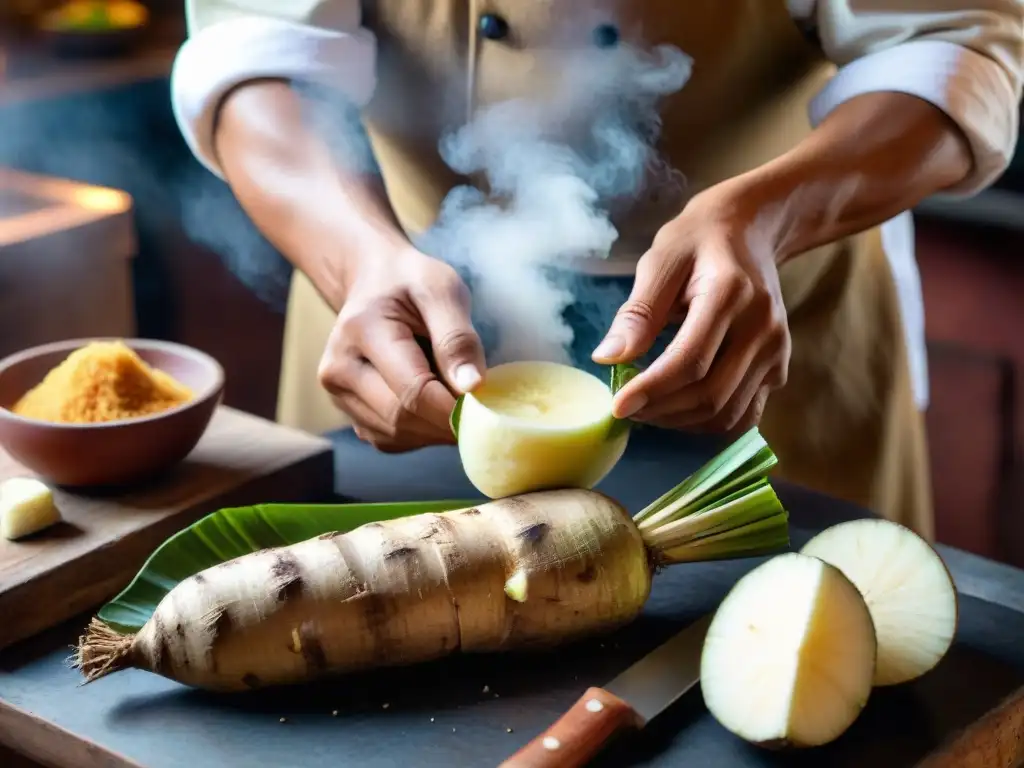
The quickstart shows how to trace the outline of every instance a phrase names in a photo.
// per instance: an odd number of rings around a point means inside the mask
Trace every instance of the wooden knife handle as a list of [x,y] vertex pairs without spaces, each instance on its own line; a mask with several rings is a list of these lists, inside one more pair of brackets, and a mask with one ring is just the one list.
[[590,762],[612,738],[623,731],[640,728],[644,721],[629,704],[599,687],[591,687],[568,711],[543,733],[525,746],[502,764],[500,768],[581,768]]

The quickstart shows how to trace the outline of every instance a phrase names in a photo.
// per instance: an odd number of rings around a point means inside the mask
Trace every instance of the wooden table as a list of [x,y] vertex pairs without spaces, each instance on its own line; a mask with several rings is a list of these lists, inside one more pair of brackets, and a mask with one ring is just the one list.
[[[311,686],[227,698],[201,694],[144,672],[124,672],[84,688],[64,663],[68,646],[86,617],[0,656],[0,739],[50,765],[80,768],[213,768],[239,764],[252,768],[380,768],[409,765],[419,768],[495,765],[543,729],[591,685],[603,683],[701,613],[713,609],[735,579],[759,561],[681,566],[660,574],[644,616],[625,631],[543,656],[465,657],[406,670],[389,670]],[[876,693],[864,715],[845,737],[826,749],[787,758],[756,751],[724,733],[703,708],[699,694],[690,695],[597,763],[608,766],[757,766],[820,765],[882,768],[913,765],[955,730],[976,719],[1024,681],[1024,572],[946,548],[941,551],[955,576],[962,598],[962,622],[956,646],[938,670],[914,684]],[[473,497],[452,450],[443,447],[401,456],[378,455],[347,433],[337,438],[337,485],[347,497],[366,500]],[[668,441],[639,434],[603,489],[635,509],[693,470],[712,450],[708,443],[678,438]],[[791,486],[779,485],[780,495],[791,512],[797,546],[813,531],[840,520],[865,515],[861,510]]]

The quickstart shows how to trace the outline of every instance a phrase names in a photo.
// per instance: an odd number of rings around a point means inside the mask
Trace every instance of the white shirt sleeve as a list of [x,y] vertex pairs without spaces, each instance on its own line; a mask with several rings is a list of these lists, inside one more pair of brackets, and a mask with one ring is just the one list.
[[183,137],[197,159],[215,175],[224,178],[214,151],[213,136],[217,112],[226,94],[244,82],[267,77],[301,80],[325,84],[343,92],[359,108],[369,102],[376,85],[376,42],[374,36],[360,25],[360,0],[303,0],[287,2],[280,0],[188,0],[187,15],[190,37],[177,54],[171,76],[171,96],[174,113]]
[[974,155],[974,170],[967,179],[946,194],[969,196],[986,188],[1004,172],[1013,156],[1019,132],[1020,104],[1024,71],[1024,2],[1015,0],[788,0],[790,13],[799,24],[813,33],[827,56],[838,65],[838,73],[810,104],[811,123],[817,125],[840,104],[865,93],[885,91],[904,92],[927,101],[947,113],[965,133]]

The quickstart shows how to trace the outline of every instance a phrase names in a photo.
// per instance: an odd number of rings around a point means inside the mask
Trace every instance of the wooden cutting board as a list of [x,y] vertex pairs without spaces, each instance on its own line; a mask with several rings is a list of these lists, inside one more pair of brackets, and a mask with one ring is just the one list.
[[1021,688],[988,713],[960,733],[918,766],[918,768],[1019,768],[1024,765],[1024,688]]
[[[79,495],[57,490],[57,503],[66,522],[24,542],[0,542],[0,650],[105,602],[128,584],[151,553],[171,535],[210,512],[226,506],[327,499],[333,492],[333,453],[330,441],[232,409],[220,408],[196,449],[184,462],[157,482],[116,495]],[[0,479],[31,474],[0,449]]]

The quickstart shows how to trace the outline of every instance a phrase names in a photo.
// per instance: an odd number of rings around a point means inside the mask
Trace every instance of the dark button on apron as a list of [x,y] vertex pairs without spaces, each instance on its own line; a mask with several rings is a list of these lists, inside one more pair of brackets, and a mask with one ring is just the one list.
[[596,46],[600,48],[613,48],[619,43],[620,35],[618,28],[611,24],[602,24],[594,29],[593,34],[593,39]]
[[485,14],[480,17],[478,24],[480,34],[484,37],[491,40],[500,40],[506,38],[509,33],[509,25],[505,19],[495,14]]

